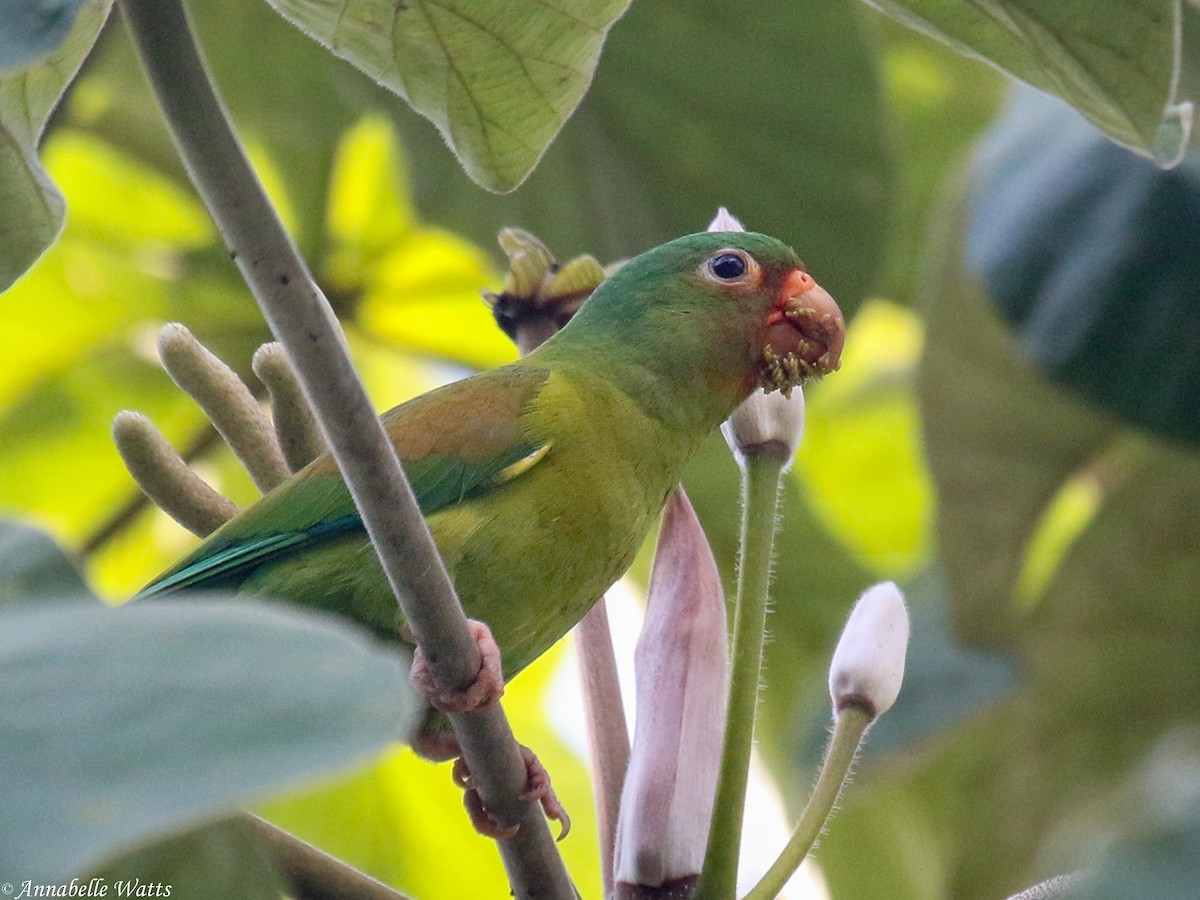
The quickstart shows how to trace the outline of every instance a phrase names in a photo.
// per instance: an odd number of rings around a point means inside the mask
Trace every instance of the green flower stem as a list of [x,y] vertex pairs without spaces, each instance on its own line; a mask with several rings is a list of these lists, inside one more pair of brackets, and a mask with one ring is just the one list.
[[738,862],[764,638],[768,593],[781,478],[788,458],[784,454],[766,453],[746,456],[743,471],[744,501],[732,654],[732,667],[725,734],[713,816],[704,865],[695,895],[698,900],[731,900],[735,895]]
[[838,713],[834,729],[816,785],[791,838],[779,857],[759,882],[743,900],[773,900],[781,891],[808,854],[830,815],[847,779],[859,746],[873,718],[861,707],[849,706]]
[[[344,477],[407,622],[431,661],[435,682],[453,688],[467,687],[477,678],[481,661],[465,616],[391,444],[352,365],[339,324],[251,168],[206,71],[181,0],[119,0],[149,78],[186,167],[271,328],[290,358],[299,382]],[[515,837],[498,843],[515,897],[573,898],[575,894],[538,803],[520,800],[528,781],[527,769],[500,704],[492,704],[477,711],[449,715],[459,744],[485,807],[500,824],[520,826]]]

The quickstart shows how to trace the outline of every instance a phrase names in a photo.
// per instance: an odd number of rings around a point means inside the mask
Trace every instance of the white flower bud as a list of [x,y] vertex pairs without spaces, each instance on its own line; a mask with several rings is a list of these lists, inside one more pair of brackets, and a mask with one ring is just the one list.
[[767,394],[760,387],[747,398],[721,426],[722,433],[731,449],[739,459],[755,455],[774,455],[785,459],[789,467],[802,438],[804,422],[805,402],[802,389],[798,386],[792,389],[789,397],[778,391]]
[[717,214],[709,225],[706,231],[713,232],[744,232],[745,228],[740,221],[730,214],[728,210],[722,206],[719,209]]
[[901,688],[909,633],[909,619],[902,594],[893,582],[884,582],[867,589],[852,611],[833,655],[830,671],[829,684],[835,714],[846,707],[854,706],[864,710],[874,718],[886,712],[893,704]]
[[681,487],[676,490],[665,508],[651,576],[645,621],[636,651],[637,719],[629,766],[622,793],[616,842],[615,879],[625,885],[659,886],[699,875],[704,860],[715,794],[725,723],[728,659],[725,602],[715,559],[694,511]]

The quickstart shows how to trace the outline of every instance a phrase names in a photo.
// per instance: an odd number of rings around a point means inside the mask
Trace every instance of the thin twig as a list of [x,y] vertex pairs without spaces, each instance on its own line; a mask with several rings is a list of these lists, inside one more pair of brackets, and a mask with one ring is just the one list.
[[622,703],[616,662],[606,608],[606,600],[602,597],[575,628],[576,651],[583,692],[593,768],[594,794],[597,811],[602,873],[605,896],[609,896],[614,888],[615,835],[622,791],[630,758],[630,740]]
[[404,895],[295,836],[256,816],[247,813],[247,818],[287,882],[290,896],[297,900],[408,900]]
[[[480,668],[480,656],[461,607],[392,446],[352,366],[339,325],[251,169],[204,68],[181,0],[120,0],[122,8],[183,160],[277,339],[284,346],[348,486],[405,617],[440,684],[460,689],[472,684]],[[450,714],[450,720],[485,807],[500,824],[520,826],[515,837],[499,844],[513,890],[518,897],[574,897],[574,892],[539,806],[519,799],[527,784],[527,768],[499,703],[474,712]]]

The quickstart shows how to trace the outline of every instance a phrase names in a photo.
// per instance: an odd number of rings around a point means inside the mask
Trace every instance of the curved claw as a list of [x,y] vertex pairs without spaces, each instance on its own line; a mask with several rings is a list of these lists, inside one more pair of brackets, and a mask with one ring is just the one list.
[[553,790],[548,772],[530,748],[522,746],[521,751],[526,764],[528,781],[525,792],[518,796],[524,802],[538,801],[546,818],[560,823],[560,832],[556,840],[561,842],[571,830],[571,821],[569,816]]
[[[538,801],[546,818],[561,823],[560,832],[556,840],[561,841],[570,832],[571,824],[569,816],[553,790],[548,772],[529,747],[521,746],[521,754],[527,769],[526,790],[517,798],[524,802]],[[485,807],[477,791],[472,785],[470,772],[464,759],[460,757],[455,761],[452,771],[452,780],[465,791],[464,803],[476,831],[486,836],[499,840],[510,839],[517,831],[520,825],[504,826],[497,822]]]

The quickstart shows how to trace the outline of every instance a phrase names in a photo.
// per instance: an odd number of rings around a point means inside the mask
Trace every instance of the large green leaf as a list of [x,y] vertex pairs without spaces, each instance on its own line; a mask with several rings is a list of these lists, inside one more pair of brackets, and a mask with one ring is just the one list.
[[111,4],[111,0],[87,0],[76,16],[69,34],[53,52],[24,70],[0,72],[0,292],[12,284],[53,241],[62,226],[65,202],[37,159],[37,144],[47,118],[90,49]]
[[215,600],[136,604],[118,609],[63,604],[9,607],[0,630],[0,734],[0,792],[9,811],[0,825],[0,871],[23,873],[35,881],[82,873],[115,853],[248,800],[257,799],[362,761],[402,736],[417,708],[396,653],[331,620],[256,603]]
[[735,16],[726,3],[704,0],[685,4],[637,2],[613,29],[592,89],[537,170],[520,189],[505,197],[484,196],[447,160],[439,138],[426,124],[398,109],[402,137],[412,157],[417,204],[432,218],[489,246],[500,226],[518,225],[539,234],[564,259],[586,251],[606,261],[626,257],[683,234],[703,230],[721,204],[726,206],[748,226],[792,243],[820,282],[849,310],[872,288],[880,262],[890,191],[889,151],[871,44],[865,39],[854,4],[842,0],[805,0],[783,6],[763,0],[739,5]]
[[1174,158],[1187,137],[1176,134],[1168,147],[1159,140],[1160,128],[1177,129],[1180,125],[1169,108],[1179,67],[1180,0],[974,0],[968,4],[951,0],[865,0],[904,23],[944,41],[961,51],[988,61],[1037,88],[1064,98],[1115,140],[1148,153]]
[[[367,78],[329,54],[260,5],[214,0],[193,10],[207,57],[235,119],[246,135],[276,163],[284,192],[296,209],[302,246],[320,251],[327,246],[321,219],[337,136],[365,110],[385,110],[396,117],[410,159],[417,205],[428,217],[491,248],[499,227],[520,224],[545,238],[563,259],[588,251],[607,261],[622,258],[706,225],[720,203],[728,206],[750,226],[788,239],[846,308],[853,308],[874,283],[881,261],[891,190],[890,151],[871,42],[864,35],[854,3],[807,0],[783,14],[766,0],[742,11],[737,28],[726,27],[728,8],[712,0],[682,8],[652,3],[635,4],[614,28],[590,92],[531,177],[514,193],[499,198],[480,191],[447,152],[437,130]],[[147,163],[183,178],[125,36],[118,29],[107,36],[68,113],[71,123],[92,128]],[[273,66],[259,66],[258,47],[271,45]],[[664,54],[663,46],[687,46],[688,53]],[[797,47],[803,47],[804,65],[796,65]]]
[[967,266],[986,283],[990,296],[1019,337],[1022,348],[1044,373],[1121,417],[1168,437],[1200,445],[1200,306],[1197,302],[1197,261],[1200,257],[1200,150],[1192,151],[1170,172],[1105,140],[1101,134],[1059,102],[1024,88],[983,145],[976,165],[967,238]]
[[527,0],[413,0],[404,4],[385,0],[359,0],[350,3],[333,0],[270,0],[273,6],[307,33],[407,100],[434,123],[473,179],[491,190],[508,191],[520,184],[534,167],[587,90],[609,27],[624,10],[629,0],[572,0],[558,5]]

